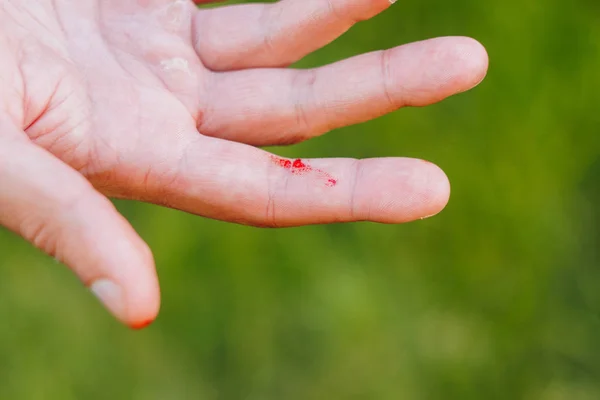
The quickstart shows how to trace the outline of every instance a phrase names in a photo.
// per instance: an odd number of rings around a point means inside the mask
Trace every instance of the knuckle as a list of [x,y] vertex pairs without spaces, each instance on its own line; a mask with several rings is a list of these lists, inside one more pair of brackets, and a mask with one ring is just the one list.
[[401,108],[403,102],[398,100],[394,93],[393,88],[391,66],[392,49],[388,49],[382,51],[379,53],[381,73],[382,90],[388,103],[390,108],[394,110]]

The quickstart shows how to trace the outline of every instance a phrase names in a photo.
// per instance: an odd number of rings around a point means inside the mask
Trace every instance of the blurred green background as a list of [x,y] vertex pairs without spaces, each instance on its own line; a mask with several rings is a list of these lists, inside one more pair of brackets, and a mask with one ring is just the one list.
[[67,270],[6,231],[0,231],[0,399],[199,399],[214,400],[399,399],[600,399],[600,3],[596,0],[400,1],[382,15],[358,25],[339,40],[298,64],[311,67],[360,53],[436,36],[465,35],[475,37],[487,47],[491,60],[488,78],[478,89],[425,109],[406,109],[363,125],[342,129],[292,148],[276,149],[280,154],[303,157],[341,156],[346,157],[406,156],[426,158],[442,166],[452,180],[453,194],[446,211],[433,219],[397,226],[364,223],[275,230],[263,230],[216,222],[153,206],[122,202],[117,204],[154,250],[162,284],[163,306],[159,319],[147,330],[133,333],[112,320]]

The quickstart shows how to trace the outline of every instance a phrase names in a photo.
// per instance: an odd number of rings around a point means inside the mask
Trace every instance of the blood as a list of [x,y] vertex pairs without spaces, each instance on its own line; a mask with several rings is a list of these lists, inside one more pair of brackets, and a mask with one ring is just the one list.
[[290,169],[292,165],[292,162],[289,160],[281,158],[282,159],[278,159],[278,164],[282,167],[288,169]]
[[314,170],[300,159],[295,159],[292,165],[292,173],[295,174],[303,174]]
[[152,324],[154,320],[150,319],[150,320],[143,321],[138,323],[135,323],[129,326],[135,330],[140,330],[147,327],[151,324]]
[[307,173],[315,173],[322,177],[326,179],[325,185],[329,187],[336,186],[338,182],[337,179],[332,178],[330,174],[326,172],[319,169],[314,169],[309,165],[300,159],[291,160],[275,156],[271,156],[272,161],[276,164],[285,169],[289,169],[291,173],[295,175],[303,175]]
[[296,159],[293,163],[293,167],[296,168],[307,168],[307,166],[303,163],[301,159]]

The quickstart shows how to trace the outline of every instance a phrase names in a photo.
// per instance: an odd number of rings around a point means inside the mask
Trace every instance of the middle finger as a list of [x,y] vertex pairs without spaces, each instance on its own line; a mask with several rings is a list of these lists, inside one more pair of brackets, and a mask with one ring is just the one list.
[[375,118],[405,106],[422,106],[434,103],[454,94],[468,90],[480,82],[486,73],[488,60],[485,50],[476,40],[465,38],[439,38],[402,46],[389,50],[369,53],[323,67],[309,70],[277,69],[257,69],[214,74],[205,98],[207,106],[197,127],[203,134],[256,145],[273,145],[294,143],[322,134],[332,129],[362,122]]

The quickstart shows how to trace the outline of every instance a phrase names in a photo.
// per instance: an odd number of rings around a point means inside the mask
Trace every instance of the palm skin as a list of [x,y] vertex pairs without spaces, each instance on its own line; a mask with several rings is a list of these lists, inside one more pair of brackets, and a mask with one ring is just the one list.
[[388,8],[389,0],[282,0],[276,3],[232,6],[200,10],[189,0],[0,0],[0,223],[68,265],[119,320],[133,327],[142,327],[155,318],[159,308],[159,291],[151,253],[127,222],[116,211],[107,197],[135,199],[164,205],[211,218],[259,226],[282,226],[367,220],[386,223],[405,222],[440,212],[448,200],[449,186],[445,175],[436,166],[419,160],[396,158],[360,160],[342,159],[282,160],[254,146],[295,143],[346,125],[366,121],[405,106],[423,106],[471,88],[485,77],[487,56],[480,44],[468,38],[440,38],[364,55],[316,69],[298,70],[282,68],[339,36],[355,22],[372,16]]

